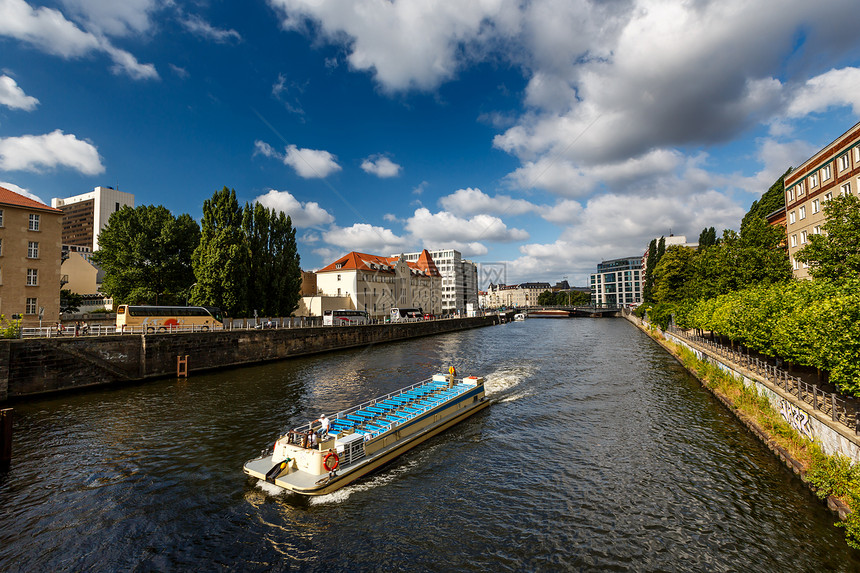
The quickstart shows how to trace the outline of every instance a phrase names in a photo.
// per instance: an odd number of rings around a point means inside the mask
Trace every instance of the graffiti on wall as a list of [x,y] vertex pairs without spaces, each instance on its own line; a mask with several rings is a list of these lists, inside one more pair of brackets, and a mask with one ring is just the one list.
[[795,429],[810,439],[813,439],[812,429],[810,424],[809,415],[803,410],[795,406],[784,399],[780,399],[780,412],[783,418]]

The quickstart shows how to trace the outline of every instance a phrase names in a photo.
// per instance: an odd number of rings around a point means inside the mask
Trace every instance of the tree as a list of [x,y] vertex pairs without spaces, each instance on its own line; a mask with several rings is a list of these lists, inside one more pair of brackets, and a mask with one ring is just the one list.
[[785,173],[777,179],[758,201],[754,201],[749,210],[741,222],[741,232],[743,232],[748,223],[755,219],[766,219],[767,216],[785,206],[784,181],[785,177],[793,170],[790,166]]
[[716,232],[714,226],[709,228],[705,228],[700,234],[699,239],[699,249],[703,250],[709,247],[716,245],[718,241],[716,236]]
[[196,304],[218,306],[230,316],[247,316],[247,290],[250,258],[246,241],[242,231],[243,211],[236,199],[235,190],[229,189],[225,186],[221,191],[216,191],[211,198],[204,201],[200,242],[192,257],[196,285],[192,290],[191,300]]
[[653,296],[657,303],[680,301],[691,297],[690,288],[694,278],[694,260],[697,254],[693,249],[672,244],[665,252],[653,272],[654,279]]
[[646,261],[645,278],[643,286],[643,302],[653,302],[653,290],[654,280],[653,273],[658,260],[657,253],[657,239],[652,239],[647,250],[648,255]]
[[179,303],[184,301],[184,294],[194,281],[191,260],[192,253],[199,243],[200,233],[197,223],[187,214],[175,217],[164,206],[141,206],[133,208],[127,206],[111,215],[106,226],[99,234],[99,250],[93,253],[93,260],[105,273],[101,290],[118,303],[139,304]]
[[71,292],[69,289],[61,289],[60,294],[60,313],[77,313],[83,301],[83,296],[79,294]]
[[246,204],[243,219],[243,231],[248,245],[249,257],[249,275],[247,309],[257,309],[265,316],[288,316],[297,308],[300,295],[301,281],[300,259],[298,254],[295,233],[290,217],[257,203],[252,207]]
[[827,279],[839,281],[860,277],[860,200],[852,195],[842,195],[834,198],[826,202],[824,207],[825,223],[821,226],[824,233],[811,235],[808,244],[796,253],[795,259],[809,263],[809,274],[818,279]]

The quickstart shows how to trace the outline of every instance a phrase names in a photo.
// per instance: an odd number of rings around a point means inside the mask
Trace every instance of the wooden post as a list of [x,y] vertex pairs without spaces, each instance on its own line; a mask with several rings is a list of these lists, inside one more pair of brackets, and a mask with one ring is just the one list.
[[188,361],[189,355],[177,355],[177,378],[183,377],[188,378]]
[[13,408],[0,409],[0,470],[8,470],[11,464],[12,442],[12,427]]
[[838,417],[836,401],[836,393],[831,393],[831,413],[832,421],[838,421]]

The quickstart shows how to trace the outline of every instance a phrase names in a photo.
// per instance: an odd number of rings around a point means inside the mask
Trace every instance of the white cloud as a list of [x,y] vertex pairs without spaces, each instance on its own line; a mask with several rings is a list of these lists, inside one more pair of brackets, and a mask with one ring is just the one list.
[[502,27],[505,18],[502,8],[515,5],[512,0],[484,0],[480,2],[440,1],[430,3],[416,2],[380,2],[373,0],[356,0],[352,2],[333,0],[269,0],[270,4],[281,13],[283,26],[287,29],[302,29],[307,19],[318,23],[320,32],[334,41],[343,41],[349,48],[348,62],[353,69],[372,72],[384,89],[397,91],[415,88],[423,90],[431,89],[453,76],[471,57],[463,45],[478,46],[491,21],[496,30]]
[[255,146],[254,156],[258,155],[262,155],[268,158],[277,158],[283,160],[283,156],[281,155],[273,148],[267,143],[260,140],[256,140],[254,144]]
[[336,157],[327,151],[302,148],[298,148],[294,145],[289,145],[286,149],[286,153],[283,159],[284,164],[292,167],[301,178],[324,178],[333,173],[342,170],[341,166],[336,162]]
[[28,190],[21,187],[15,184],[8,182],[0,181],[0,186],[34,200],[47,205],[48,204],[39,197]]
[[152,24],[152,13],[159,7],[159,3],[154,0],[62,0],[63,6],[73,15],[83,20],[88,29],[95,29],[110,36],[124,36],[143,33],[149,30]]
[[14,38],[27,43],[47,53],[67,59],[82,57],[94,52],[106,53],[114,62],[112,69],[115,73],[125,73],[134,79],[158,79],[156,68],[151,64],[141,64],[129,53],[115,47],[103,34],[84,31],[57,10],[45,7],[34,9],[24,0],[3,0],[0,4],[0,35]]
[[398,176],[402,168],[401,166],[393,162],[387,157],[380,155],[376,155],[366,158],[361,164],[361,168],[367,173],[375,175],[381,178],[388,178]]
[[522,199],[515,199],[505,195],[498,195],[492,197],[475,188],[458,189],[454,194],[439,198],[439,204],[447,211],[464,215],[472,215],[482,213],[505,215],[519,215],[538,210],[538,206]]
[[316,202],[300,202],[290,193],[286,191],[279,191],[272,189],[267,193],[257,197],[255,201],[268,208],[283,212],[291,217],[292,225],[297,228],[313,227],[323,225],[327,225],[334,222],[334,217],[324,209]]
[[182,25],[190,32],[205,39],[211,40],[217,43],[225,43],[233,41],[241,41],[242,37],[236,30],[230,29],[221,29],[213,26],[198,15],[193,15],[185,17],[181,21]]
[[371,254],[385,254],[407,250],[410,246],[410,239],[398,236],[388,229],[364,223],[357,223],[348,228],[334,227],[330,231],[323,233],[323,239],[328,243],[352,251],[365,252]]
[[23,170],[36,172],[61,166],[71,168],[87,175],[96,175],[105,171],[97,150],[91,143],[78,139],[74,134],[65,134],[59,129],[45,135],[27,135],[16,137],[0,138],[0,169],[7,171]]
[[481,214],[465,219],[444,211],[433,214],[424,207],[415,210],[413,216],[406,221],[405,227],[414,237],[428,248],[444,248],[448,245],[456,244],[471,255],[483,254],[488,251],[481,241],[498,242],[509,242],[529,239],[529,235],[526,231],[514,228],[509,229],[501,219],[487,214]]
[[786,113],[791,117],[802,117],[812,113],[823,112],[833,106],[851,106],[855,115],[860,115],[860,68],[850,67],[841,69],[833,69],[825,73],[810,79],[801,87],[792,92],[792,99]]
[[34,110],[39,103],[38,99],[31,96],[27,96],[23,90],[19,87],[14,79],[6,75],[0,76],[0,104],[5,105],[10,108],[28,111]]

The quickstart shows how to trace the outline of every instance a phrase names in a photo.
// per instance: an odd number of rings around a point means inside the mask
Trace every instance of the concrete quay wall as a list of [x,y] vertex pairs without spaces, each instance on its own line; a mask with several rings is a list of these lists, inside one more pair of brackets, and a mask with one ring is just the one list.
[[498,324],[498,317],[482,317],[377,325],[259,330],[239,330],[214,332],[86,337],[64,337],[44,339],[0,340],[0,401],[57,391],[177,375],[177,356],[188,356],[188,373],[227,367],[246,365],[324,352],[383,343]]

